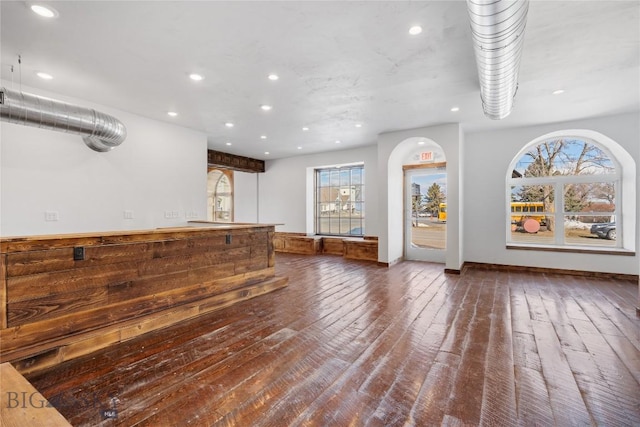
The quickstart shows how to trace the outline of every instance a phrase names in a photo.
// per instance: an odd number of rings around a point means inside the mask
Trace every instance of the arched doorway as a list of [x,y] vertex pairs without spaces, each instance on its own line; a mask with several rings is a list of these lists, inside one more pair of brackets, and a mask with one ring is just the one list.
[[403,207],[404,217],[404,258],[408,260],[417,260],[444,263],[446,258],[447,239],[447,177],[445,156],[441,147],[433,141],[423,138],[412,138],[403,159],[404,203]]

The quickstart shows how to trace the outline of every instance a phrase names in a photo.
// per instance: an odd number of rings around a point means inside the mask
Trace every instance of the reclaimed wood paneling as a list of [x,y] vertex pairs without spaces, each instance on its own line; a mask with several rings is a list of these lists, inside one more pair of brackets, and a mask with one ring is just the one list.
[[[243,226],[177,228],[123,233],[106,233],[100,237],[83,235],[72,236],[13,238],[0,240],[1,260],[3,327],[0,331],[2,361],[15,360],[39,353],[44,361],[47,351],[53,351],[55,360],[66,359],[56,346],[72,346],[75,340],[101,341],[99,337],[86,337],[98,331],[110,334],[126,322],[144,318],[148,324],[165,324],[167,320],[155,321],[155,314],[166,320],[166,311],[191,303],[192,309],[170,316],[171,322],[179,321],[180,316],[191,316],[191,311],[200,312],[198,301],[206,301],[214,297],[209,307],[245,299],[250,295],[281,287],[282,283],[266,288],[255,288],[261,283],[267,283],[275,276],[272,238],[273,226]],[[77,246],[84,248],[84,259],[74,260],[74,250]],[[121,339],[116,336],[102,341],[108,342]]]
[[0,254],[0,328],[6,328],[7,324],[7,317],[6,282],[6,255],[1,253]]

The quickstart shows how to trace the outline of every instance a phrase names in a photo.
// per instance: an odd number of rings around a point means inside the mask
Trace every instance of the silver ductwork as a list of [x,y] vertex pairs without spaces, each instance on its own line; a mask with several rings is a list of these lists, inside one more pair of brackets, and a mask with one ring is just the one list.
[[518,87],[518,74],[523,45],[524,35],[529,4],[529,0],[467,0],[467,5],[470,21],[480,85],[481,98],[485,115],[490,119],[499,120],[508,116],[511,112]]
[[112,116],[87,108],[74,105],[48,98],[0,87],[0,120],[12,123],[81,135],[86,145],[97,152],[106,152],[121,144],[126,137],[126,128],[120,121]]

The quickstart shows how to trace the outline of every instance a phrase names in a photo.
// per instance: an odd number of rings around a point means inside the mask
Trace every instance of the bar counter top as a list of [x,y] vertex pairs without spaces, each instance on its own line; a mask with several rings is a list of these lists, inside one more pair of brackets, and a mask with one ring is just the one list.
[[149,229],[105,231],[74,233],[14,236],[0,236],[0,253],[6,253],[37,249],[44,246],[51,247],[68,246],[73,242],[87,246],[138,241],[163,239],[169,236],[178,238],[215,231],[272,229],[279,224],[239,223],[224,223],[204,221],[189,221],[186,225]]

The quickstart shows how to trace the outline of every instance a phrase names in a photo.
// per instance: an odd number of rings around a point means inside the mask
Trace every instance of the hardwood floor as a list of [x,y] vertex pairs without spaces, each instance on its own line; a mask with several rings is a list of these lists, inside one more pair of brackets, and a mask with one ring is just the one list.
[[61,365],[27,378],[75,426],[210,426],[312,426],[481,425],[488,426],[577,425],[640,426],[640,320],[635,315],[638,282],[562,275],[504,272],[470,269],[459,275],[444,275],[442,265],[407,261],[388,268],[331,256],[276,255],[277,274],[290,276],[289,287],[268,294]]

